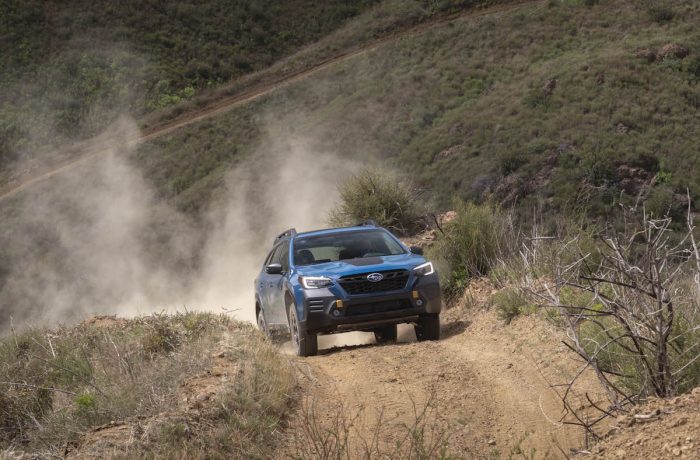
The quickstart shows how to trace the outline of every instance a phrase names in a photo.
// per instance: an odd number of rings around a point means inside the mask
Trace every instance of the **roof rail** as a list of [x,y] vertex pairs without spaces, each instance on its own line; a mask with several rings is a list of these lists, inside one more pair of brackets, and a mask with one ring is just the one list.
[[280,234],[275,238],[274,243],[276,243],[281,239],[285,237],[292,237],[298,234],[295,228],[291,228],[287,230],[286,230]]
[[357,226],[377,226],[374,220],[369,219],[360,222],[353,226],[359,227]]

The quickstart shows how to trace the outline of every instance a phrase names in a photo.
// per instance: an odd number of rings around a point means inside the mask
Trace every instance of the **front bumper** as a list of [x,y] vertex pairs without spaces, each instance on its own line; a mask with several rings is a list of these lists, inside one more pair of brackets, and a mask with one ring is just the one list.
[[303,322],[309,332],[320,333],[329,333],[356,330],[367,330],[381,325],[414,322],[420,315],[428,313],[440,313],[442,306],[439,282],[436,274],[417,279],[405,289],[386,293],[354,296],[340,296],[327,289],[309,290],[303,291]]

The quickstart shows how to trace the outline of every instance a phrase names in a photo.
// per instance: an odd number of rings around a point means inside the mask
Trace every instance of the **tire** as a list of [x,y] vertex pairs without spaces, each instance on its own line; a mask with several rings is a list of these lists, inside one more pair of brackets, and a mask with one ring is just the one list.
[[271,337],[271,333],[268,326],[262,309],[260,309],[258,313],[257,320],[257,324],[259,329],[265,336],[269,338]]
[[383,343],[396,342],[397,338],[397,327],[396,323],[391,325],[383,326],[377,328],[373,330],[376,342],[379,343]]
[[289,307],[288,317],[290,333],[292,341],[292,344],[295,348],[297,356],[313,356],[317,354],[318,350],[317,334],[307,332],[305,326],[300,323],[298,319],[295,306],[292,303]]
[[439,314],[425,314],[420,317],[418,322],[415,327],[416,336],[418,341],[426,341],[424,340],[436,341],[440,339],[440,323]]

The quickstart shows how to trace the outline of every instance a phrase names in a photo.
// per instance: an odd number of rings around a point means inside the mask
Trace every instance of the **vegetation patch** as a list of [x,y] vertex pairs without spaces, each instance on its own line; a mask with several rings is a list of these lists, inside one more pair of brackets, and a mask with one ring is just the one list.
[[478,205],[457,200],[454,204],[456,217],[443,225],[436,234],[437,238],[434,244],[429,247],[426,255],[437,264],[443,286],[449,296],[461,293],[471,278],[488,274],[502,253],[508,226],[508,220],[498,211],[487,205]]
[[418,190],[407,181],[389,173],[375,172],[368,170],[363,170],[347,179],[344,183],[339,186],[339,202],[329,215],[329,223],[334,226],[350,226],[366,220],[373,220],[379,225],[395,232],[400,235],[412,235],[420,228],[424,210]]
[[75,327],[52,330],[34,330],[3,338],[0,347],[0,449],[40,456],[74,455],[145,455],[149,457],[228,458],[253,452],[259,459],[267,456],[271,437],[282,418],[292,395],[293,375],[284,358],[251,327],[222,315],[189,313],[172,316],[158,315],[125,320],[110,317],[93,319]]

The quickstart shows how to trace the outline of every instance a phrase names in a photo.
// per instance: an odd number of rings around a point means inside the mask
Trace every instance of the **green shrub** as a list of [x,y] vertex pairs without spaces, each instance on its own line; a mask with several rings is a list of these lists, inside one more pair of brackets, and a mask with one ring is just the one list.
[[513,288],[507,288],[494,293],[491,297],[492,304],[496,307],[498,316],[502,320],[503,320],[508,324],[519,315],[529,313],[532,309],[526,298],[523,295],[520,290]]
[[95,410],[97,406],[97,400],[94,394],[86,393],[75,397],[74,401],[77,407],[81,410],[89,411],[90,410]]
[[419,195],[415,187],[409,183],[389,173],[364,170],[359,173],[350,177],[339,186],[340,201],[334,209],[329,213],[329,223],[334,226],[349,226],[368,219],[374,220],[377,224],[403,235],[408,235],[420,229],[422,214],[422,209],[418,202]]
[[464,288],[470,277],[486,275],[494,264],[501,251],[500,241],[507,228],[503,216],[488,205],[478,205],[457,200],[454,205],[457,215],[455,219],[445,224],[434,245],[428,249],[428,256],[436,263],[444,285],[448,292],[456,294]]

